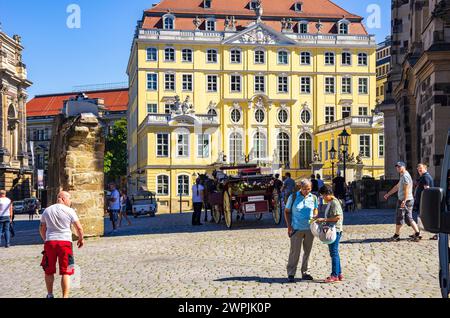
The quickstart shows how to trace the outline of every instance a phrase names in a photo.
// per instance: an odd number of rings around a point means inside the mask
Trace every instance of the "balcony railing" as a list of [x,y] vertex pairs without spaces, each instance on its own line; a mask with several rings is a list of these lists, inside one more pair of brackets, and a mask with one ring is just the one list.
[[354,128],[368,128],[372,127],[373,123],[379,119],[380,119],[380,116],[351,116],[353,117],[348,117],[344,119],[340,120],[327,124],[318,127],[318,132],[322,132],[339,128],[347,127]]
[[[178,116],[173,116],[169,114],[149,114],[144,122],[148,125],[168,125],[172,120],[176,120]],[[197,115],[189,117],[190,118],[194,121],[203,125],[218,125],[218,121],[217,116],[210,115],[204,114],[206,115],[200,114],[202,115]]]

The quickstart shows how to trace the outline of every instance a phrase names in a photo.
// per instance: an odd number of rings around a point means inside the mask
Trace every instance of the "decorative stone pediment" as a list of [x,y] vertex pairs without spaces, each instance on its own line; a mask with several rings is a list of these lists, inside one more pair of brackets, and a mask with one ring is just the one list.
[[246,29],[239,33],[223,41],[223,44],[235,44],[240,45],[244,44],[259,45],[296,45],[295,41],[278,32],[262,23],[257,23],[250,26]]

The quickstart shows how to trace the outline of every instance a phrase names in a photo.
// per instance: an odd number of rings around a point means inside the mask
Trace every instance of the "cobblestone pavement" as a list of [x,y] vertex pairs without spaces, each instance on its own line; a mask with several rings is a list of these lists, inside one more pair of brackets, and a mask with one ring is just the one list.
[[[311,282],[298,282],[294,284],[286,284],[286,267],[289,250],[289,240],[284,226],[275,226],[268,214],[261,222],[250,216],[243,222],[236,222],[233,230],[226,230],[224,225],[207,224],[193,229],[190,225],[191,214],[175,215],[159,215],[155,218],[142,218],[135,220],[133,226],[120,229],[117,234],[87,241],[85,248],[74,251],[78,272],[75,278],[71,297],[101,298],[110,297],[187,297],[191,298],[214,297],[376,297],[440,297],[438,278],[438,259],[437,242],[427,240],[431,236],[425,233],[423,242],[415,243],[405,240],[412,230],[404,228],[402,234],[403,240],[395,244],[384,241],[393,234],[394,211],[361,211],[353,214],[347,214],[345,232],[341,246],[341,259],[346,281],[332,285],[323,283],[323,279],[329,274],[331,267],[327,246],[315,240],[311,261],[311,273],[318,280]],[[10,249],[0,248],[0,297],[42,297],[46,295],[42,270],[39,266],[42,248],[38,235],[38,221],[30,222],[24,220],[16,222],[17,236]],[[60,295],[59,281],[57,279],[55,294]],[[111,229],[107,221],[107,233]]]

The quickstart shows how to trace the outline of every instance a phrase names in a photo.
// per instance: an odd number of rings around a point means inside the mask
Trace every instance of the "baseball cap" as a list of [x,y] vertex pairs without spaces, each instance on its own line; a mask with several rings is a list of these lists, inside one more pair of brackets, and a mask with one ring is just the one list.
[[399,161],[401,162],[397,162],[395,166],[396,167],[406,167],[406,163]]

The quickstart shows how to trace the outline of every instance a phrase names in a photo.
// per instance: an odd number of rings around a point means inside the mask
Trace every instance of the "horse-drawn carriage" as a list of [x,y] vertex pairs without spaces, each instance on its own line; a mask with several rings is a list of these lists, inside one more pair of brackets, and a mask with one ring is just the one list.
[[[233,221],[233,214],[237,214],[238,219],[244,219],[246,215],[253,215],[260,221],[265,213],[271,213],[276,225],[281,223],[282,209],[280,191],[276,186],[276,179],[270,174],[262,174],[261,169],[254,166],[242,166],[240,167],[225,167],[221,168],[221,178],[216,178],[214,188],[208,187],[206,196],[207,204],[210,208],[212,212],[213,219],[218,225],[224,218],[227,228],[231,228]],[[223,171],[238,170],[237,176],[230,176],[223,173]]]

